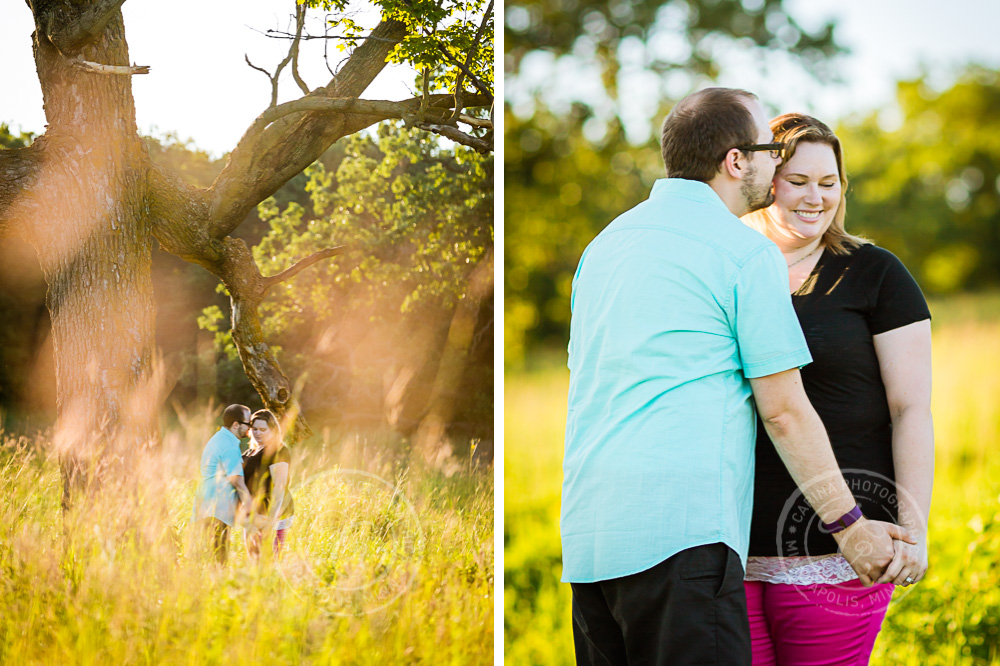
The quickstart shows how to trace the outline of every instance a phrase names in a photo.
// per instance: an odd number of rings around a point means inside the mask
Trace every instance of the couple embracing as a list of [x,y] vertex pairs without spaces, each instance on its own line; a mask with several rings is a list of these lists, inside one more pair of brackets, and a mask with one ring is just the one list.
[[[265,535],[274,534],[273,549],[275,555],[279,555],[294,516],[293,499],[288,489],[290,457],[289,448],[283,443],[280,425],[271,410],[261,409],[252,414],[247,406],[229,405],[223,412],[222,426],[209,440],[204,449],[200,462],[201,480],[195,498],[193,520],[201,526],[219,562],[226,563],[230,528],[236,525],[243,526],[246,548],[251,557],[257,558]],[[250,435],[250,442],[245,452],[241,453],[240,440]]]
[[756,95],[741,90],[709,88],[679,101],[664,122],[661,143],[667,178],[656,181],[649,198],[608,225],[586,248],[574,279],[569,354],[570,379],[562,506],[563,580],[572,584],[575,649],[580,664],[867,664],[894,588],[920,582],[927,568],[926,532],[933,473],[933,432],[930,411],[930,312],[917,284],[894,255],[845,230],[847,180],[840,141],[824,123],[804,114],[785,114],[768,122]]

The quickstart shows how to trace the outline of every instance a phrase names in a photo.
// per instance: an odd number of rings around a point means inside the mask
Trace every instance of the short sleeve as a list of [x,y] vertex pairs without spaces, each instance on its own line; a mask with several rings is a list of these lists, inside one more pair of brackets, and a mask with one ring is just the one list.
[[242,458],[238,445],[233,445],[224,447],[221,459],[222,466],[226,471],[226,477],[237,476],[244,476]]
[[786,266],[777,247],[770,243],[745,261],[738,271],[733,290],[733,325],[745,378],[756,378],[807,365],[812,359],[793,306],[788,288],[788,275]]
[[889,251],[872,246],[870,250],[876,259],[877,279],[873,281],[874,289],[870,295],[871,307],[868,318],[871,334],[875,335],[930,318],[928,305],[916,281],[898,258]]

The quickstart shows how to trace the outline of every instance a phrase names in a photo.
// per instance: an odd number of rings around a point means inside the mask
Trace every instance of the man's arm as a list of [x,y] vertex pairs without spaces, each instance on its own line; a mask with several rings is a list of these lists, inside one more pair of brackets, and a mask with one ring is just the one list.
[[[833,522],[851,510],[856,502],[845,481],[834,456],[824,427],[804,392],[799,371],[794,369],[750,380],[758,412],[777,451],[792,477],[823,522]],[[888,523],[863,518],[834,536],[842,553],[858,574],[862,584],[869,586],[882,575],[893,559],[893,537],[910,541],[904,529]]]
[[238,516],[241,512],[249,514],[252,504],[252,498],[246,485],[243,475],[233,475],[228,477],[229,482],[233,485],[236,490],[239,497],[239,506],[237,511]]

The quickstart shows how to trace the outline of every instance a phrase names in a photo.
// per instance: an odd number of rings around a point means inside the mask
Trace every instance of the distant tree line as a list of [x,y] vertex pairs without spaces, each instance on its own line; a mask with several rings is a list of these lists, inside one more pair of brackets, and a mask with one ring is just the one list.
[[[866,236],[901,257],[928,295],[1000,287],[1000,72],[970,65],[947,90],[935,90],[922,78],[898,83],[896,109],[877,110],[866,116],[848,119],[835,128],[843,142],[849,178],[847,225],[850,231]],[[569,116],[558,117],[543,107],[525,121],[507,109],[505,117],[505,356],[508,364],[518,365],[535,351],[564,348],[568,334],[570,287],[577,262],[587,242],[617,215],[646,198],[654,180],[663,174],[655,138],[641,146],[630,146],[620,122],[612,119],[602,141],[588,141],[582,129],[592,110],[578,104]]]

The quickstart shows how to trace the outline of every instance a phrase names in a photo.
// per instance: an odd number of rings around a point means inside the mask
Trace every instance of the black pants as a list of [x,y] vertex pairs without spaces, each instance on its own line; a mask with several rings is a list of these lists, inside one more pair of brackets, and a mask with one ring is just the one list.
[[214,517],[209,517],[201,520],[202,528],[206,536],[209,540],[212,551],[218,560],[220,564],[226,564],[228,553],[229,527],[226,523]]
[[593,583],[573,583],[573,626],[577,664],[592,666],[633,666],[700,665],[749,666],[751,659],[750,636],[743,580],[744,571],[737,554],[725,544],[717,543],[687,549],[642,572],[624,577]]

